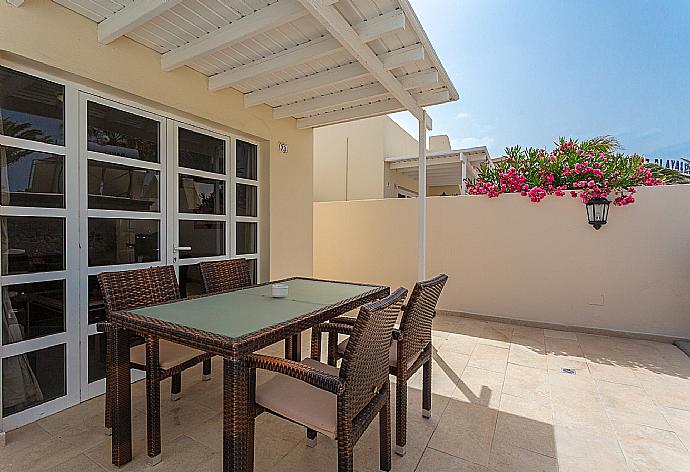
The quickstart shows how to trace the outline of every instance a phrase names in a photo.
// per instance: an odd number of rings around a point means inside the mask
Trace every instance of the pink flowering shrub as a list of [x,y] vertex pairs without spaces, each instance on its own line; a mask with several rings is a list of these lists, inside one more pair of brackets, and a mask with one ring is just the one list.
[[635,186],[653,186],[666,184],[660,175],[655,175],[645,164],[643,157],[615,152],[616,144],[601,138],[580,142],[561,138],[555,149],[548,153],[545,149],[523,149],[519,146],[506,149],[506,158],[498,162],[494,166],[482,165],[478,172],[478,179],[468,182],[468,193],[475,195],[487,195],[493,198],[503,193],[518,193],[529,198],[533,202],[539,202],[548,195],[563,197],[568,193],[573,197],[580,196],[584,203],[595,197],[607,197],[613,193],[613,203],[620,206],[634,203]]

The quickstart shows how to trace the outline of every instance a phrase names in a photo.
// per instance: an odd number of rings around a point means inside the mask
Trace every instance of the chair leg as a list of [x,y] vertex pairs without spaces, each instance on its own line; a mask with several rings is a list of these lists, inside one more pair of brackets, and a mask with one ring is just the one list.
[[181,397],[181,373],[177,373],[172,376],[171,391],[171,401],[178,401]]
[[211,380],[212,376],[212,365],[211,358],[207,360],[203,361],[203,368],[202,381],[207,381]]
[[429,359],[423,366],[423,391],[422,410],[422,414],[424,418],[431,418],[432,412],[431,413],[432,399],[432,359]]
[[396,442],[395,451],[397,455],[404,456],[406,452],[406,437],[407,415],[407,380],[401,376],[396,378]]
[[105,404],[104,421],[105,433],[110,436],[112,433],[112,390],[113,384],[112,373],[113,357],[112,348],[113,340],[109,331],[106,335],[107,339],[106,346],[106,379]]
[[307,446],[310,447],[316,447],[317,443],[317,431],[308,428],[307,431]]
[[392,467],[391,446],[391,426],[390,405],[390,401],[389,399],[379,413],[380,445],[380,471],[390,472]]
[[338,438],[338,472],[354,472],[354,467],[353,452],[354,446],[349,438]]
[[160,389],[159,348],[158,339],[149,335],[146,339],[146,377],[147,399],[147,441],[148,463],[152,466],[161,462],[161,444],[160,421]]
[[337,354],[338,334],[333,332],[328,332],[328,365],[333,366],[337,366]]

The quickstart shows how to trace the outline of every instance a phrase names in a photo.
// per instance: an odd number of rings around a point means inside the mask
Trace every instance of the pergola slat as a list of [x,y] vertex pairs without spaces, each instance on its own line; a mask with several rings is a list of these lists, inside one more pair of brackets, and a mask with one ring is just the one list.
[[104,44],[108,44],[118,38],[132,31],[180,3],[183,0],[148,0],[146,1],[138,1],[118,11],[114,14],[101,22],[98,26],[98,41]]

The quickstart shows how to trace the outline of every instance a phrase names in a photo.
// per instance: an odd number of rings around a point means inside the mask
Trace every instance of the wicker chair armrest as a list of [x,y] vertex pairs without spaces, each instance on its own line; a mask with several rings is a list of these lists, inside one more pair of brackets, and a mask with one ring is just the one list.
[[347,317],[341,316],[330,320],[329,323],[334,323],[345,324],[353,326],[355,325],[357,319],[352,317]]
[[301,363],[291,360],[256,354],[248,356],[250,367],[274,372],[286,375],[305,382],[311,385],[334,394],[339,395],[344,391],[345,385],[340,377],[313,368]]
[[111,332],[113,328],[111,323],[109,322],[99,322],[97,323],[96,324],[96,330],[101,333],[106,333]]
[[331,333],[336,333],[346,335],[351,335],[354,327],[354,325],[347,324],[336,322],[330,321],[332,322],[324,323],[320,324],[312,328],[312,333],[322,333],[326,332]]

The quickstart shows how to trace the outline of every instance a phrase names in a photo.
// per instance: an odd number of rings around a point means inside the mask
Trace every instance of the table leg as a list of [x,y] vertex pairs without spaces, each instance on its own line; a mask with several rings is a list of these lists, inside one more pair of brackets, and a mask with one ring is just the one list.
[[297,334],[285,339],[285,358],[291,360],[300,361],[302,360],[301,353],[301,333]]
[[130,335],[127,330],[115,329],[112,335],[113,344],[112,349],[112,399],[112,463],[119,468],[132,460],[131,408],[130,361]]
[[301,332],[290,337],[292,346],[291,359],[299,362],[302,360],[301,348],[302,350]]
[[224,358],[224,409],[223,432],[223,472],[252,472],[252,463],[249,459],[249,446],[252,442],[249,437],[254,433],[250,429],[253,425],[253,412],[250,406],[250,396],[249,392],[250,380],[250,370],[245,358]]

